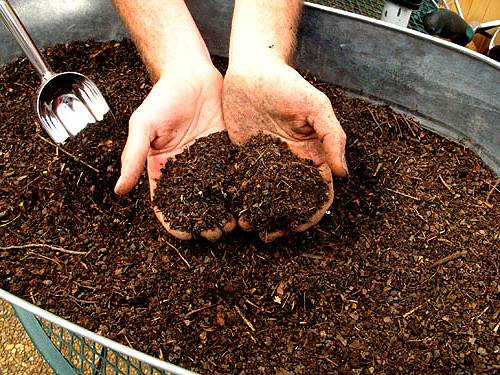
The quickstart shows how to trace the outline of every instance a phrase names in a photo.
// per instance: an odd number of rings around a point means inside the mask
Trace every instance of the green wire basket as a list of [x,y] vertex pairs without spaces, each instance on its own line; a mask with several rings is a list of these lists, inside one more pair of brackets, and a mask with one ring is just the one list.
[[[362,15],[377,19],[381,18],[385,0],[318,0],[312,2],[324,5]],[[426,33],[424,29],[422,20],[425,15],[437,9],[436,6],[432,0],[424,0],[418,10],[413,11],[408,25],[409,28],[420,32]],[[436,0],[437,4],[441,0]]]
[[[194,374],[189,371],[104,338],[64,320],[22,300],[0,289],[0,297],[13,305],[15,311],[19,319],[38,351],[57,375],[90,374],[147,375],[178,374]],[[380,19],[385,0],[318,0],[313,2],[373,18]],[[409,28],[423,32],[422,19],[426,14],[436,9],[432,0],[424,0],[419,10],[412,12]]]
[[18,318],[40,354],[57,375],[97,374],[138,375],[160,375],[167,374],[190,375],[195,373],[150,356],[108,339],[57,316],[5,291],[0,288],[0,298],[11,304]]

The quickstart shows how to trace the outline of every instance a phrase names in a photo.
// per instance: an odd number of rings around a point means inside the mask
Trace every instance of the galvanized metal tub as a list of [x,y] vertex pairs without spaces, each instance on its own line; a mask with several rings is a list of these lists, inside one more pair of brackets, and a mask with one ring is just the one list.
[[[500,64],[488,58],[466,49],[421,33],[391,25],[369,18],[317,5],[307,4],[301,21],[298,46],[295,56],[296,67],[312,72],[316,77],[342,87],[351,94],[361,96],[369,100],[388,104],[395,110],[417,118],[426,127],[448,138],[460,141],[472,148],[496,174],[500,176]],[[109,0],[37,0],[11,0],[14,6],[39,45],[46,46],[77,40],[119,40],[127,35]],[[48,338],[48,334],[32,314],[67,331],[70,336],[84,340],[82,346],[89,342],[100,344],[92,346],[100,359],[110,351],[114,352],[125,362],[148,366],[148,373],[160,373],[164,370],[181,375],[190,372],[108,340],[40,309],[0,289],[0,297],[13,304],[25,326],[44,356],[58,373],[73,371]],[[201,1],[189,0],[188,4],[212,53],[227,57],[233,1],[228,0],[211,0]],[[8,31],[0,25],[0,65],[9,62],[21,53]],[[58,339],[65,340],[62,334]]]

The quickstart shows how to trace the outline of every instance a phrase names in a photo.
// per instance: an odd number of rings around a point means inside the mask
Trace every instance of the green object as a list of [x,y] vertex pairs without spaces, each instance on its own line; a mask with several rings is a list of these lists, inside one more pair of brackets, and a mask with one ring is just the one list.
[[472,41],[474,34],[474,30],[472,26],[468,25],[467,24],[466,35],[470,42],[471,41]]
[[76,374],[72,367],[65,359],[51,341],[35,316],[29,312],[19,307],[12,305],[19,320],[25,329],[34,344],[44,359],[56,374],[63,374],[72,375]]
[[[311,2],[333,7],[339,9],[373,18],[380,19],[381,17],[385,1],[383,0],[317,0]],[[426,14],[437,9],[431,0],[423,0],[422,4],[418,10],[413,11],[408,26],[409,28],[418,31],[425,33],[422,20]]]
[[12,305],[17,316],[33,343],[44,359],[57,375],[74,375],[85,374],[98,375],[102,374],[131,375],[167,375],[165,371],[157,369],[147,364],[141,363],[137,359],[126,356],[102,346],[60,327],[53,323],[37,317],[31,313],[17,306]]

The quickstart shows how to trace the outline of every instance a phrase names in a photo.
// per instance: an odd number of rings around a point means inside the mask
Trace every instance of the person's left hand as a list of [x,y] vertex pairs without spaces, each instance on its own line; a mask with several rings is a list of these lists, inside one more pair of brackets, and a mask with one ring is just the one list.
[[[269,59],[258,64],[241,67],[229,67],[225,77],[222,96],[224,120],[230,137],[233,142],[240,143],[261,132],[281,139],[287,143],[292,151],[299,157],[312,160],[328,186],[328,201],[306,222],[291,229],[296,232],[304,231],[319,222],[333,201],[333,191],[332,172],[338,176],[344,176],[348,174],[345,158],[345,150],[346,136],[335,115],[328,97],[308,83],[297,71],[278,59]],[[271,233],[260,233],[261,238],[268,242],[287,234],[282,231]],[[243,215],[239,217],[238,223],[243,230],[253,229]]]
[[[197,139],[225,129],[222,116],[221,99],[223,81],[220,72],[210,63],[206,63],[199,59],[198,63],[179,65],[162,76],[154,86],[151,92],[130,118],[127,142],[122,154],[122,162],[121,175],[115,187],[116,194],[126,194],[135,186],[143,170],[146,159],[151,195],[153,197],[162,168],[168,159],[180,153]],[[208,229],[198,233],[190,233],[172,228],[171,224],[165,220],[161,210],[154,206],[156,216],[168,232],[179,239],[189,240],[196,234],[213,241],[221,237],[223,233],[231,231],[236,225],[234,218],[228,213],[229,219],[218,227]]]

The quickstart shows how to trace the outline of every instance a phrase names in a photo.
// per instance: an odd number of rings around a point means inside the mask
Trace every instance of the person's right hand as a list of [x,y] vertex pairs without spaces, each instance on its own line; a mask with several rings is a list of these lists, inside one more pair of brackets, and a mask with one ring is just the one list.
[[[328,188],[326,201],[307,221],[290,229],[294,232],[303,232],[319,222],[332,203],[334,194],[332,172],[338,176],[346,176],[348,172],[345,157],[346,136],[336,117],[328,97],[315,88],[301,76],[298,72],[281,60],[261,58],[261,62],[253,64],[230,64],[225,77],[223,95],[223,106],[225,123],[232,142],[243,143],[259,133],[267,134],[286,142],[294,154],[303,159],[308,159],[313,161]],[[269,233],[264,231],[259,234],[265,242],[270,242],[287,234],[285,230],[276,230]],[[243,212],[237,220],[243,230],[254,230]]]
[[[115,187],[116,194],[126,194],[135,186],[143,170],[146,159],[151,195],[153,197],[161,171],[167,159],[180,153],[197,139],[226,129],[223,122],[221,100],[223,79],[219,71],[210,63],[199,62],[169,70],[162,75],[144,101],[131,116],[127,141],[121,157],[122,164],[120,177]],[[229,215],[230,219],[224,223],[220,223],[220,228],[215,228],[198,233],[189,233],[172,229],[170,223],[166,222],[160,210],[155,206],[155,214],[168,232],[179,239],[187,240],[198,234],[212,241],[217,239],[225,232],[231,231],[236,225],[235,219]]]

